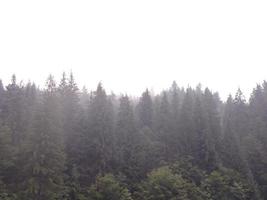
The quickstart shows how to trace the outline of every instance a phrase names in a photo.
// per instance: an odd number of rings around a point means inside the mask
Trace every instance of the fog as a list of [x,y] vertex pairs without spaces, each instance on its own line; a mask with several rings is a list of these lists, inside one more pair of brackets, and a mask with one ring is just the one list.
[[46,77],[50,72],[59,78],[63,71],[73,71],[77,81],[80,86],[86,85],[90,89],[95,88],[98,82],[102,81],[108,91],[112,90],[117,93],[126,92],[138,96],[147,87],[157,92],[169,86],[175,79],[180,86],[197,85],[199,82],[215,91],[219,91],[223,98],[236,91],[239,86],[247,96],[255,85],[266,78],[267,70],[267,37],[267,12],[267,5],[266,1],[181,1],[108,1],[48,1],[43,2],[31,1],[0,1],[0,73],[5,83],[9,82],[11,75],[16,72],[18,79],[33,80],[42,87]]

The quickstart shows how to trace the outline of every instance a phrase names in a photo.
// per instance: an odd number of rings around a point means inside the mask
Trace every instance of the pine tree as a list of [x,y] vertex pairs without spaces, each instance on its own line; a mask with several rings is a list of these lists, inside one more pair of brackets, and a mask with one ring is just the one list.
[[5,99],[6,95],[5,94],[5,90],[1,79],[0,81],[0,119],[3,120],[5,115]]
[[139,191],[135,195],[137,200],[148,200],[152,199],[159,200],[173,199],[182,200],[200,200],[207,199],[208,195],[203,192],[193,183],[191,183],[186,180],[179,174],[174,173],[169,167],[165,166],[154,170],[148,174],[148,178],[140,185]]
[[179,135],[181,111],[182,98],[183,94],[183,90],[181,90],[174,81],[169,92],[170,100],[170,115],[171,113],[170,119],[171,123],[170,126],[171,130],[171,134],[169,139],[170,141],[169,146],[173,159],[176,159],[178,155],[179,151]]
[[23,97],[23,86],[17,84],[16,76],[14,74],[12,77],[11,83],[7,86],[6,97],[6,103],[7,109],[6,118],[5,120],[12,132],[12,140],[15,146],[16,145],[20,145],[22,139],[25,133],[24,118],[23,119],[24,113],[24,104],[22,103],[25,103]]
[[207,168],[209,156],[208,142],[209,138],[209,127],[206,114],[205,109],[202,102],[203,100],[203,96],[201,92],[196,97],[193,111],[194,129],[193,133],[191,136],[191,140],[190,142],[192,146],[193,152],[193,156],[197,162],[199,166],[203,169]]
[[221,163],[219,157],[219,151],[221,148],[221,140],[222,136],[221,129],[221,122],[220,109],[221,103],[218,95],[216,94],[212,94],[212,93],[207,87],[204,92],[203,98],[203,102],[205,110],[207,123],[208,127],[207,128],[207,144],[208,150],[207,148],[208,153],[207,162],[208,163],[207,170],[213,170],[217,167],[221,165]]
[[79,124],[81,121],[81,108],[79,104],[78,88],[73,75],[71,71],[69,78],[67,79],[66,75],[67,74],[63,73],[58,90],[60,95],[60,104],[62,116],[63,131],[64,137],[64,148],[66,155],[66,172],[64,172],[68,175],[66,181],[68,186],[70,199],[76,199],[79,194],[79,185],[78,178],[79,180],[78,166],[80,150],[79,149],[79,144],[81,140],[81,130]]
[[226,103],[224,111],[223,122],[223,145],[224,143],[222,156],[224,166],[228,167],[229,168],[234,169],[238,171],[241,171],[243,165],[243,161],[241,157],[240,156],[241,152],[240,151],[240,138],[238,134],[235,129],[236,118],[234,114],[234,105],[235,107],[234,99],[230,96],[229,96]]
[[24,193],[22,195],[23,199],[48,200],[53,200],[60,195],[63,188],[63,176],[65,157],[63,150],[62,137],[62,130],[59,113],[58,97],[57,92],[56,85],[52,76],[50,75],[47,81],[47,87],[43,94],[43,98],[38,108],[35,118],[31,140],[31,147],[28,153],[28,157],[26,169],[27,173],[28,174],[24,183],[25,187]]
[[267,199],[267,193],[266,189],[267,185],[267,177],[266,179],[267,171],[267,164],[266,143],[267,139],[266,135],[267,125],[265,120],[266,118],[266,96],[264,93],[266,89],[263,88],[266,87],[266,82],[264,82],[263,87],[261,85],[257,85],[253,91],[251,96],[249,105],[250,123],[250,129],[249,134],[243,141],[246,153],[250,168],[258,184],[259,183],[259,187],[264,199]]
[[170,156],[172,155],[169,146],[170,148],[171,142],[171,114],[169,101],[166,92],[163,92],[161,99],[159,110],[159,111],[160,112],[156,113],[158,121],[157,119],[157,123],[156,128],[158,134],[159,140],[159,141],[163,143],[163,147],[162,152],[163,156],[166,161],[170,160]]
[[136,132],[137,132],[135,123],[134,118],[133,109],[129,99],[128,96],[122,96],[120,99],[120,104],[119,108],[118,113],[116,128],[116,141],[117,157],[119,168],[119,170],[127,175],[130,175],[131,161],[134,152],[133,146],[133,142]]
[[15,177],[11,174],[13,173],[12,167],[13,169],[15,164],[14,153],[14,149],[12,146],[12,141],[11,132],[9,128],[5,125],[3,124],[1,120],[0,121],[0,199],[7,200],[11,199],[16,196],[13,194],[17,191],[13,191],[11,186],[13,186],[12,178],[10,181],[10,177]]
[[153,103],[149,92],[147,88],[146,91],[143,93],[141,98],[140,98],[138,110],[139,114],[139,118],[141,127],[145,127],[146,126],[150,128],[152,128],[153,110]]
[[249,136],[249,123],[247,123],[249,119],[248,116],[248,109],[246,104],[245,99],[240,89],[239,88],[236,94],[235,99],[228,98],[228,99],[224,116],[224,142],[223,140],[224,146],[224,154],[225,158],[223,159],[226,166],[232,169],[239,171],[241,173],[245,174],[250,184],[254,187],[255,195],[254,199],[261,199],[258,189],[257,183],[255,182],[253,174],[249,166],[246,153],[244,148],[245,148],[242,144],[245,137]]
[[101,84],[92,92],[85,89],[80,93],[72,73],[67,76],[64,72],[58,88],[52,76],[49,76],[46,89],[37,88],[35,84],[30,82],[26,84],[17,81],[15,74],[6,88],[0,80],[0,199],[7,200],[75,200],[96,199],[132,199],[130,192],[138,199],[248,199],[259,200],[267,198],[267,134],[267,82],[256,86],[252,93],[248,104],[239,88],[234,98],[230,96],[225,103],[221,102],[218,93],[213,93],[208,89],[202,90],[200,84],[196,89],[188,88],[184,91],[174,82],[170,89],[162,92],[158,95],[153,95],[147,90],[143,93],[140,99],[123,96],[119,99],[114,93],[107,95]]
[[[80,137],[78,133],[78,124],[80,119],[79,116],[81,109],[79,103],[78,88],[76,84],[72,72],[67,80],[65,72],[63,75],[58,89],[60,94],[60,105],[62,116],[63,131],[64,135],[65,143],[65,151],[67,152],[68,162],[72,162],[75,157],[77,145],[77,141],[74,141]],[[75,163],[70,163],[71,165]]]
[[89,190],[89,200],[132,200],[131,194],[130,193],[127,188],[123,187],[116,179],[112,174],[107,174],[103,176],[98,176],[96,180],[95,184],[92,185]]
[[194,125],[193,109],[194,107],[194,96],[195,96],[194,92],[192,88],[187,88],[181,109],[181,113],[179,121],[180,128],[179,129],[179,154],[185,156],[193,156],[193,145],[192,140],[194,137],[195,132],[193,131],[195,130]]
[[87,130],[84,134],[83,144],[83,154],[84,158],[82,162],[83,162],[83,173],[84,177],[83,179],[85,184],[90,180],[92,181],[96,174],[102,174],[111,170],[114,160],[113,156],[114,152],[114,125],[113,106],[101,84],[99,84],[96,91],[94,93],[90,105],[89,110],[88,125]]

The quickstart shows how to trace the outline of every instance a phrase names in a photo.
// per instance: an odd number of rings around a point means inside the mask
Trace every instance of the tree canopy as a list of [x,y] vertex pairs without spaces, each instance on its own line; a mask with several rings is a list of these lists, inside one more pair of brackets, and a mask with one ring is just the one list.
[[252,92],[250,99],[246,100],[241,90],[237,90],[236,95],[230,96],[225,102],[220,99],[219,94],[199,85],[195,88],[180,88],[175,81],[170,88],[156,94],[146,89],[140,98],[123,95],[108,94],[100,82],[94,91],[89,91],[85,88],[79,90],[72,72],[63,74],[58,85],[52,75],[48,77],[45,88],[41,89],[31,82],[25,84],[13,75],[10,83],[5,84],[0,80],[0,200],[11,200],[147,200],[260,200],[267,199],[267,82],[257,85]]

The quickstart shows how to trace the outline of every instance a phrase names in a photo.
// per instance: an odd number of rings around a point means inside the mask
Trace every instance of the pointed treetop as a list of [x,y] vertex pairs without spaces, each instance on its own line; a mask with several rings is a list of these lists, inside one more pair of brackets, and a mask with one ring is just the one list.
[[93,93],[97,96],[103,96],[101,95],[106,96],[106,92],[104,88],[103,87],[101,82],[99,82],[97,86],[97,90]]
[[141,101],[146,101],[144,102],[151,101],[152,102],[151,96],[149,91],[147,88],[144,93],[143,91],[141,98]]
[[205,98],[207,98],[211,100],[215,98],[216,95],[212,93],[212,91],[207,88],[205,88],[204,93]]
[[267,89],[267,81],[265,79],[262,85],[263,89]]
[[231,94],[228,96],[226,103],[227,102],[228,103],[232,103],[233,102],[233,98]]
[[147,87],[146,90],[142,93],[142,97],[146,96],[150,96],[150,93]]
[[56,83],[53,76],[50,74],[47,79],[46,83],[47,91],[50,92],[54,92],[56,89]]
[[252,96],[257,96],[255,95],[261,94],[263,89],[261,85],[257,84],[256,88],[253,89]]
[[204,93],[207,94],[211,94],[212,96],[212,93],[210,89],[206,87]]
[[153,106],[153,104],[152,99],[148,90],[147,88],[143,93],[139,101],[139,109],[140,119],[142,126],[146,126],[151,127],[152,125]]
[[59,88],[61,90],[65,90],[67,86],[67,81],[66,74],[64,71],[62,74],[62,77],[60,81]]
[[35,83],[32,83],[32,87],[33,89],[37,89],[37,88]]
[[69,82],[74,82],[74,76],[72,71],[71,70],[69,78]]
[[11,79],[11,83],[12,85],[16,85],[16,76],[17,75],[13,74]]
[[102,83],[100,81],[97,86],[97,91],[102,91],[103,89]]
[[178,89],[178,86],[175,80],[174,82],[173,80],[171,88],[174,92],[175,91]]
[[69,78],[69,82],[68,83],[72,91],[77,91],[78,89],[78,87],[75,81],[74,76],[72,71],[71,70]]
[[234,102],[237,103],[245,103],[246,101],[244,96],[240,88],[238,88],[238,89],[235,96]]
[[257,84],[256,88],[254,88],[250,97],[249,102],[252,103],[256,101],[263,101],[264,96],[263,93],[263,89],[261,85]]

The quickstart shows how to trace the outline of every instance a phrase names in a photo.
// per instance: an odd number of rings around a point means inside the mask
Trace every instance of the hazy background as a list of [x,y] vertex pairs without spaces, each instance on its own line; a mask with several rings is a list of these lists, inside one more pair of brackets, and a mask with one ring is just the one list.
[[155,0],[113,1],[66,1],[49,0],[43,1],[9,1],[0,1],[0,76],[7,84],[12,73],[17,73],[18,79],[33,80],[42,87],[48,74],[53,73],[58,79],[63,70],[67,71],[72,70],[80,86],[86,85],[89,89],[93,89],[99,81],[102,81],[106,89],[119,93],[126,91],[131,94],[138,95],[147,87],[154,88],[155,92],[170,86],[171,82],[175,79],[180,86],[195,85],[200,82],[215,91],[219,91],[223,98],[232,93],[240,86],[247,95],[256,84],[267,78],[267,1],[226,0],[222,1],[189,1],[159,1]]

